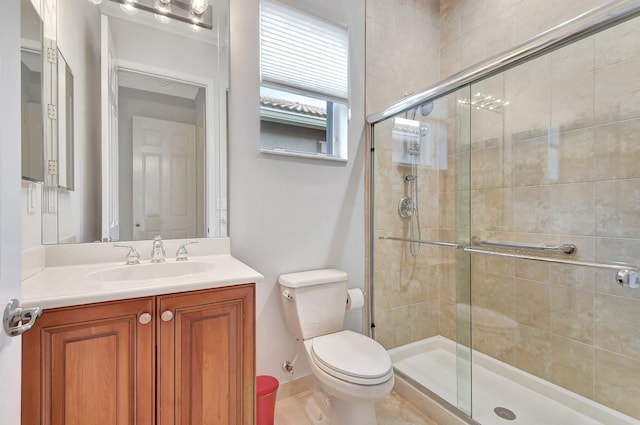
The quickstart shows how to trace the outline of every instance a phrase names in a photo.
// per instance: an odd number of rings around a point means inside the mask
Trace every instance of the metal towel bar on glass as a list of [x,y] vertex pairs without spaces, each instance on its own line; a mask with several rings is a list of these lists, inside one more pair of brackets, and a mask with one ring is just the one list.
[[472,247],[465,247],[462,251],[475,254],[482,254],[529,260],[572,265],[599,268],[617,270],[628,270],[637,271],[640,269],[637,266],[623,263],[601,263],[582,261],[572,260],[554,257],[546,257],[516,253],[504,252],[495,251]]
[[565,244],[554,246],[527,244],[515,242],[508,242],[488,240],[482,240],[476,236],[471,238],[472,246],[463,248],[464,252],[479,254],[492,255],[504,257],[562,264],[614,270],[618,271],[614,280],[621,285],[636,288],[640,287],[640,269],[638,266],[624,263],[600,263],[568,259],[555,256],[549,257],[530,255],[520,252],[508,252],[481,248],[484,246],[495,248],[507,248],[523,250],[564,253],[565,254],[572,254],[576,252],[576,246],[572,244]]
[[576,247],[572,244],[564,244],[556,246],[538,245],[528,244],[513,242],[506,242],[487,240],[482,240],[477,237],[472,237],[472,244],[476,246],[463,247],[461,244],[446,242],[381,236],[377,239],[384,240],[389,240],[418,243],[457,248],[463,248],[463,251],[472,254],[481,254],[553,263],[613,270],[617,271],[615,279],[618,284],[632,288],[640,288],[640,266],[623,263],[600,263],[574,260],[558,257],[546,257],[533,255],[529,255],[519,252],[508,252],[478,248],[478,246],[488,246],[496,248],[507,248],[525,250],[530,250],[548,252],[558,252],[566,254],[572,254],[576,252]]
[[577,248],[574,244],[564,244],[552,246],[548,245],[523,243],[492,240],[483,240],[476,236],[474,236],[471,241],[473,246],[487,246],[499,248],[507,248],[527,250],[551,252],[557,252],[569,255],[575,253]]
[[383,236],[381,236],[377,239],[384,240],[390,240],[408,242],[440,246],[450,247],[457,248],[461,247],[461,245],[455,243],[447,242],[435,241],[415,239],[406,238],[402,238]]

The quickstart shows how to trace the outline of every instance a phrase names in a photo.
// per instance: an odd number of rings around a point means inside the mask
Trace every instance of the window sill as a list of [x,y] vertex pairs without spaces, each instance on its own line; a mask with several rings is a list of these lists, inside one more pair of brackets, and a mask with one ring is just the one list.
[[326,160],[346,163],[349,160],[346,158],[342,158],[334,155],[319,153],[311,153],[296,151],[289,150],[278,148],[270,149],[272,148],[260,148],[261,153],[295,157],[307,158],[314,159]]

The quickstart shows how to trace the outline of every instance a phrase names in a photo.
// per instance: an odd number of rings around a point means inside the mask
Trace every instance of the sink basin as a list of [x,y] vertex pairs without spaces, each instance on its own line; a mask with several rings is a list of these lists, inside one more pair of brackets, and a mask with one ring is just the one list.
[[159,279],[163,278],[187,276],[209,271],[215,268],[215,264],[209,262],[186,261],[182,262],[149,263],[145,264],[123,266],[90,273],[87,277],[92,280],[103,281],[142,280]]

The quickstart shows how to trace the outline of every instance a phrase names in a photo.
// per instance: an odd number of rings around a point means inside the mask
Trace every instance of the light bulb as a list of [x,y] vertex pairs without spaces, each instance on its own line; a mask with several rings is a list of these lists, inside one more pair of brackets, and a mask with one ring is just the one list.
[[161,1],[156,1],[154,6],[158,12],[165,14],[171,12],[171,6],[169,3],[165,3]]
[[191,0],[191,10],[194,14],[198,15],[202,15],[206,10],[208,7],[208,0]]
[[138,10],[134,5],[138,1],[136,0],[125,0],[125,3],[120,5],[121,10],[125,13],[130,15],[134,15],[137,14]]
[[137,14],[138,10],[139,9],[135,8],[132,4],[121,4],[120,7],[123,12],[130,15],[134,15]]

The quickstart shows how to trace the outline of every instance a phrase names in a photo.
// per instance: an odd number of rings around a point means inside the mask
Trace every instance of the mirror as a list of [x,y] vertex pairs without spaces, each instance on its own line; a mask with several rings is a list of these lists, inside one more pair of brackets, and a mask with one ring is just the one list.
[[30,0],[22,0],[21,5],[21,111],[22,179],[37,182],[44,182],[43,121],[42,82],[42,70],[43,66],[42,59],[42,22],[38,13]]
[[58,184],[60,188],[74,191],[74,92],[74,80],[72,71],[59,49],[57,53],[58,103],[57,113],[58,129]]
[[[105,0],[98,5],[86,0],[43,0],[45,45],[49,34],[56,34],[51,46],[57,50],[57,66],[51,79],[41,78],[44,93],[51,91],[56,103],[56,131],[47,132],[47,118],[40,120],[44,127],[43,156],[39,163],[44,175],[42,190],[42,243],[63,243],[149,239],[160,234],[164,239],[226,236],[226,96],[228,89],[228,0],[209,0],[213,22],[212,29],[201,28],[177,19],[161,19],[146,10],[134,9],[115,0]],[[55,19],[47,19],[47,13],[55,14]],[[174,7],[182,3],[172,0]]]

